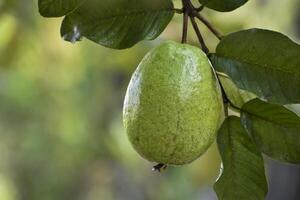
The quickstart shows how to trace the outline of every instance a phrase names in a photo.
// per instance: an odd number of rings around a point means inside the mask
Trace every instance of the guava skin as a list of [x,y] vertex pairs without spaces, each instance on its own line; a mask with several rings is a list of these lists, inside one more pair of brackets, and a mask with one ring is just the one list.
[[127,90],[124,103],[123,116],[124,125],[129,139],[135,150],[143,157],[149,161],[171,165],[182,165],[192,162],[204,153],[214,141],[223,116],[223,106],[220,88],[215,75],[212,70],[211,65],[207,57],[199,48],[184,44],[168,41],[157,47],[148,53],[142,61],[133,75]]

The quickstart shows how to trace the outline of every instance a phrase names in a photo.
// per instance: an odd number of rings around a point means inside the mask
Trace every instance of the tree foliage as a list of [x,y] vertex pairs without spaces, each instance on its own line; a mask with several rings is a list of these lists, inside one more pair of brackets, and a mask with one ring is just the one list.
[[254,28],[247,30],[242,30],[223,36],[204,18],[200,12],[204,7],[223,12],[232,11],[244,5],[248,0],[198,0],[203,5],[197,9],[190,0],[183,0],[183,9],[174,9],[172,0],[155,0],[151,1],[145,0],[90,0],[82,1],[68,0],[64,1],[56,0],[39,0],[39,10],[42,16],[49,17],[57,17],[64,16],[61,28],[61,36],[66,40],[72,42],[78,41],[83,37],[110,48],[119,49],[128,48],[143,40],[152,40],[159,36],[169,23],[174,15],[175,11],[184,15],[182,42],[187,42],[187,30],[189,18],[198,37],[201,46],[205,53],[209,50],[194,19],[199,19],[220,39],[215,52],[207,55],[211,61],[213,67],[217,74],[223,93],[225,107],[235,108],[241,118],[228,115],[219,131],[218,144],[224,166],[224,171],[220,179],[215,185],[215,189],[220,199],[242,199],[257,200],[264,199],[267,192],[267,183],[264,172],[263,153],[274,159],[284,162],[300,164],[300,118],[294,113],[285,108],[286,104],[300,103],[300,46],[285,35],[274,31]]

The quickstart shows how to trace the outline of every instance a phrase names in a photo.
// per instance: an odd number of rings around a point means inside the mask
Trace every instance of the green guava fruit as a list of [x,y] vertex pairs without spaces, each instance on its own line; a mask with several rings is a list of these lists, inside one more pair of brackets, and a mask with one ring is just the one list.
[[182,165],[192,162],[200,156],[208,149],[215,139],[217,130],[223,118],[223,106],[220,88],[207,56],[198,48],[185,44],[181,44],[170,41],[162,44],[148,53],[142,61],[134,73],[127,90],[124,103],[123,116],[124,125],[129,139],[135,150],[143,157],[149,161],[171,165]]

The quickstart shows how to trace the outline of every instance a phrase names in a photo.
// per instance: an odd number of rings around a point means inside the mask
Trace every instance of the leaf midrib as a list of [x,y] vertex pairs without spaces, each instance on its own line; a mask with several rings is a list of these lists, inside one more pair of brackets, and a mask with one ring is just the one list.
[[277,122],[278,121],[273,121],[269,119],[265,118],[262,118],[264,117],[257,114],[251,112],[242,108],[241,110],[243,110],[241,111],[249,115],[257,118],[264,121],[271,123],[284,128],[290,129],[292,128],[287,126],[283,123]]
[[[104,12],[103,16],[105,17],[100,17],[99,20],[109,20],[113,18],[122,17],[124,17],[132,15],[140,15],[152,13],[156,13],[167,12],[173,13],[175,12],[171,9],[167,9],[163,8],[165,9],[151,10],[148,11],[144,10],[138,10],[130,12],[123,12],[119,14],[113,15],[106,15]],[[78,14],[73,12],[72,14]]]
[[[300,80],[300,70],[298,71],[290,71],[288,70],[286,71],[281,68],[279,68],[279,66],[272,65],[266,64],[266,66],[255,63],[251,63],[250,61],[240,60],[237,59],[239,58],[235,58],[227,56],[221,55],[217,53],[214,54],[217,56],[217,57],[229,60],[232,60],[236,62],[243,63],[247,65],[253,66],[253,65],[257,68],[262,68],[270,70],[278,71],[282,73],[285,73],[292,74],[294,78],[295,76],[297,79],[298,80]],[[273,66],[276,68],[270,67],[266,67],[269,66]],[[299,75],[294,76],[296,75],[294,74],[298,74]]]
[[[230,174],[232,174],[231,179],[230,177],[230,181],[232,184],[230,185],[234,185],[234,188],[236,188],[236,184],[237,185],[234,180],[236,176],[236,172],[235,168],[236,170],[235,162],[232,162],[236,159],[234,159],[235,155],[235,152],[232,150],[234,150],[233,145],[233,139],[232,141],[233,135],[232,137],[231,130],[232,128],[230,123],[228,123],[228,129],[229,145],[228,143],[229,147],[228,149],[229,151],[229,160],[231,164],[231,169]],[[222,195],[222,198],[223,200],[226,193],[226,191],[225,189]],[[226,167],[224,163],[224,172],[225,172],[227,165]],[[234,196],[236,196],[236,189],[234,192]]]
[[82,2],[78,3],[78,5],[73,9],[64,15],[65,16],[66,16],[71,14],[82,6],[87,0],[83,0]]
[[[237,184],[234,180],[237,174],[236,175],[237,171],[236,168],[237,168],[235,164],[237,162],[234,162],[235,159],[234,159],[236,156],[236,154],[233,147],[233,143],[234,139],[233,141],[232,130],[231,132],[232,127],[230,125],[229,128],[229,136],[230,142],[229,142],[231,154],[231,161],[233,161],[232,163],[232,172],[233,176],[230,177],[232,177],[231,181],[232,181],[235,187],[233,188],[236,188]],[[235,198],[237,195],[236,191],[238,190],[235,190],[234,193]]]

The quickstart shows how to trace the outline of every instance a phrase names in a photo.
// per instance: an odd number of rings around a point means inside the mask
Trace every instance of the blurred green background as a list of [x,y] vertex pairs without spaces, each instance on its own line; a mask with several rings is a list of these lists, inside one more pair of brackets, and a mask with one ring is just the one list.
[[[200,159],[189,165],[181,167],[172,167],[162,174],[151,172],[153,164],[139,157],[128,143],[122,124],[122,106],[124,94],[131,75],[146,52],[165,39],[181,40],[181,17],[177,15],[159,39],[140,43],[131,49],[121,51],[104,48],[86,40],[73,45],[62,40],[59,33],[61,19],[45,19],[38,15],[37,1],[13,0],[0,0],[0,200],[137,200],[146,199],[153,200],[214,199],[211,187],[219,173],[220,159],[215,145]],[[224,34],[237,30],[254,27],[267,28],[283,32],[296,40],[300,37],[300,3],[296,0],[252,0],[242,8],[230,13],[218,13],[205,8],[204,13]],[[202,25],[201,27],[209,47],[213,50],[217,41]],[[196,36],[190,30],[190,43],[197,45]],[[178,9],[180,4],[176,2]]]

